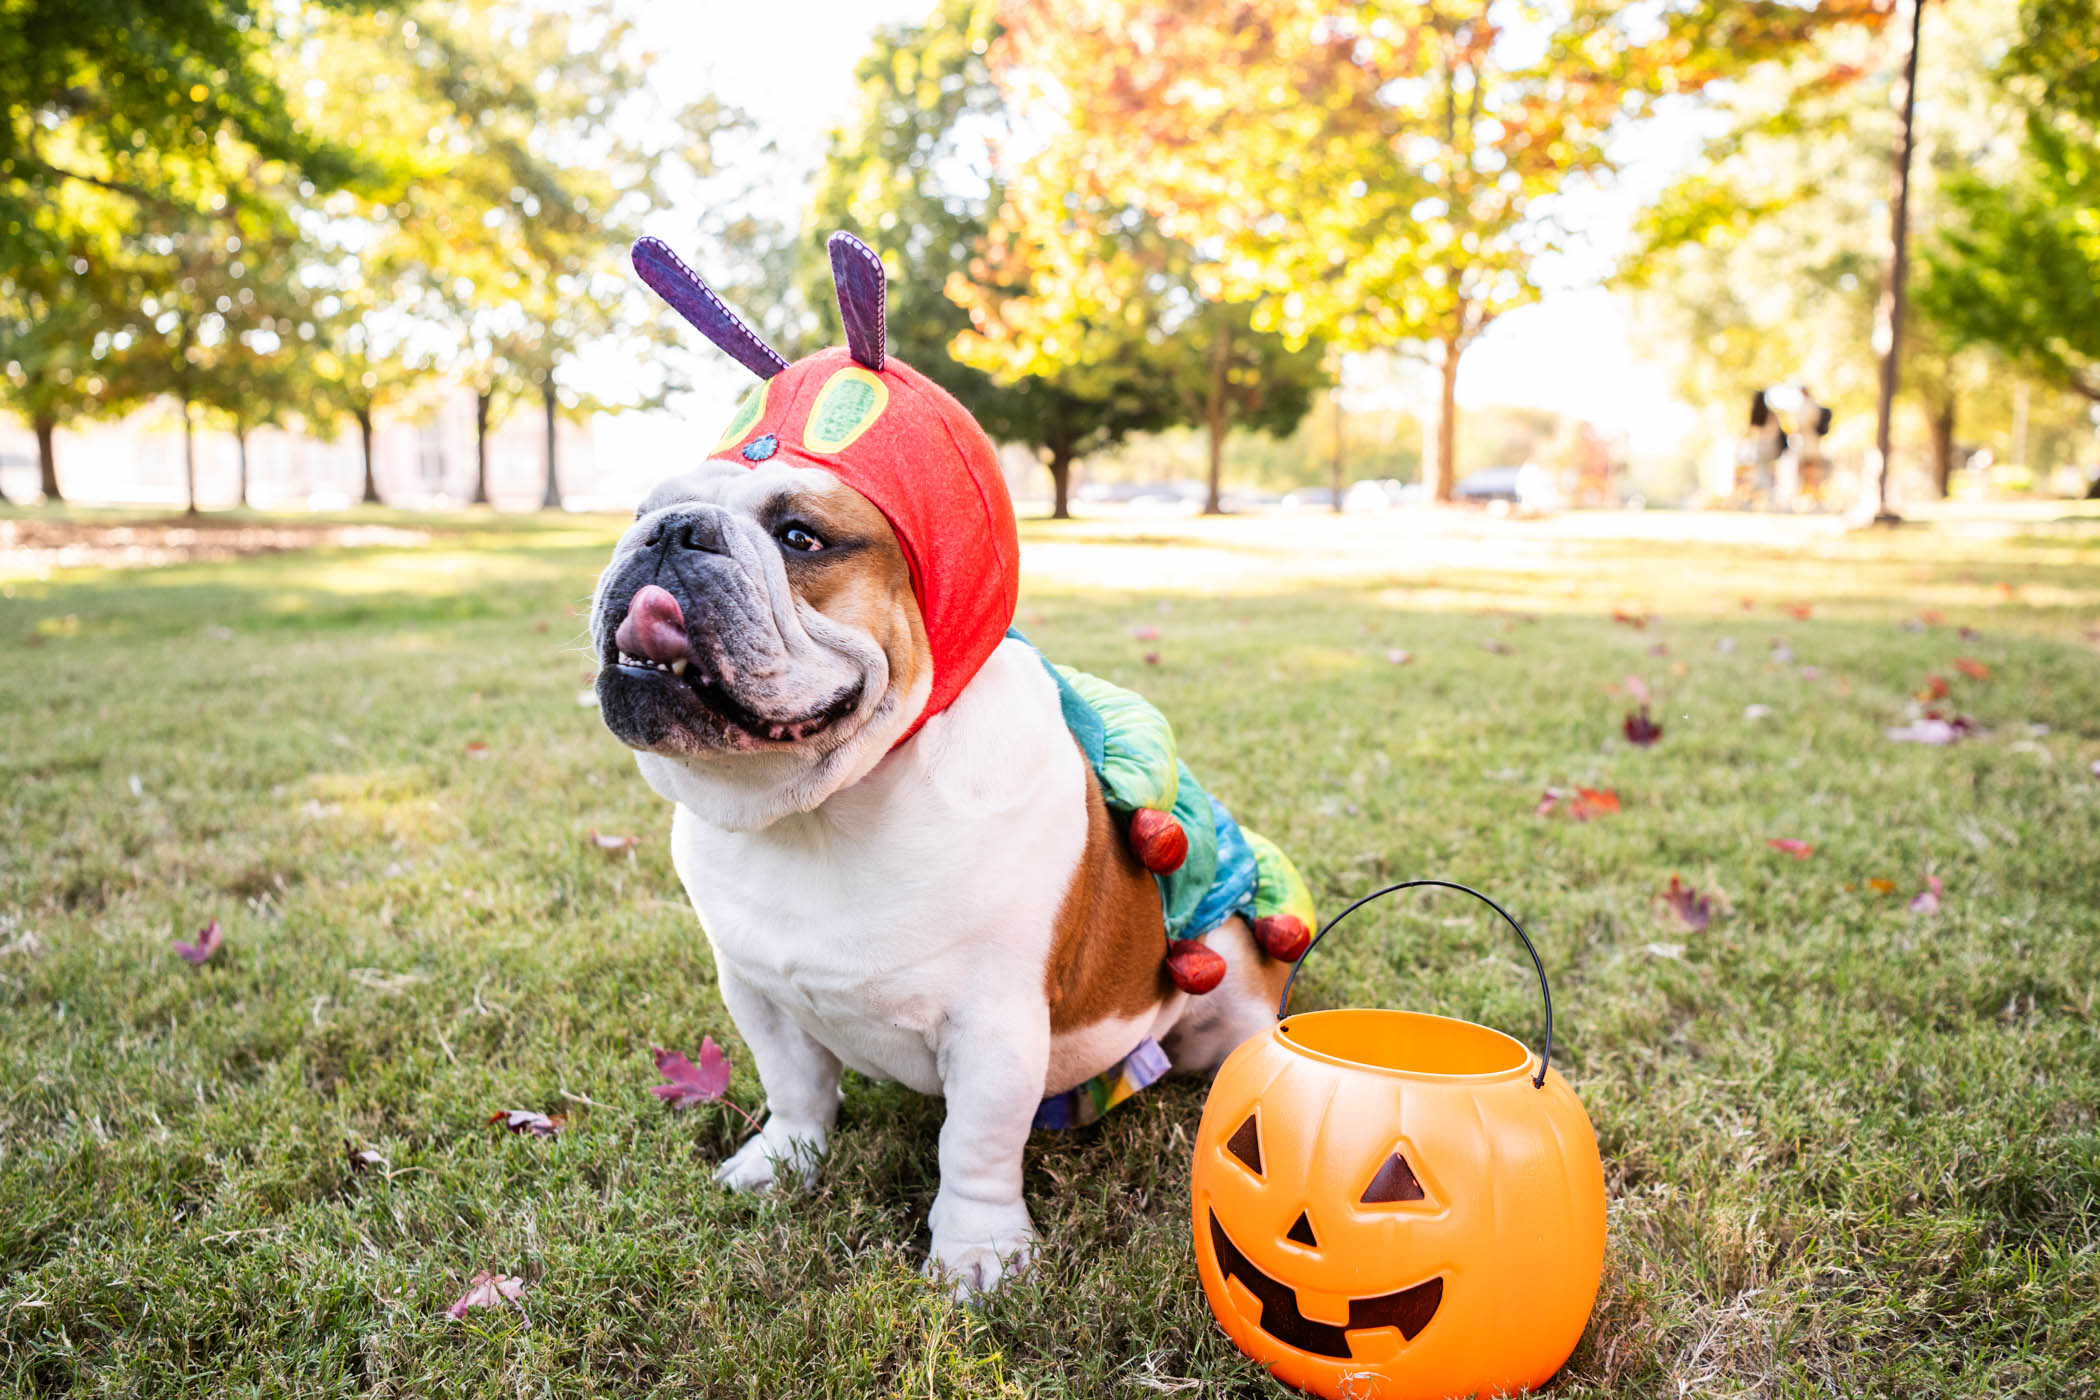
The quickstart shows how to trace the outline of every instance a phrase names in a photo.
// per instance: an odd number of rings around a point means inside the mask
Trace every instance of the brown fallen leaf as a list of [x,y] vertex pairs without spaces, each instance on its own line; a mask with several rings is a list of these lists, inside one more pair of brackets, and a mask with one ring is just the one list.
[[1705,931],[1710,925],[1712,910],[1712,896],[1701,895],[1694,888],[1683,885],[1675,873],[1660,897],[1665,906],[1685,930],[1693,932]]
[[521,1298],[526,1286],[523,1278],[515,1276],[500,1276],[483,1269],[475,1274],[467,1291],[447,1309],[448,1316],[455,1320],[463,1318],[469,1309],[501,1306],[504,1302],[514,1302]]
[[490,1124],[501,1123],[512,1133],[551,1138],[557,1136],[566,1126],[566,1115],[547,1115],[536,1111],[512,1109],[496,1111],[487,1120]]
[[361,1174],[375,1167],[385,1168],[390,1165],[385,1157],[375,1150],[368,1148],[359,1148],[346,1139],[344,1145],[346,1157],[353,1174]]
[[1869,879],[1866,883],[1869,890],[1877,894],[1888,895],[1895,893],[1896,885],[1894,881],[1877,877]]
[[601,833],[594,828],[589,832],[589,839],[596,848],[610,854],[614,854],[632,850],[641,844],[641,836],[629,834]]
[[466,742],[465,751],[468,757],[478,759],[484,759],[490,756],[490,747],[485,741],[474,740]]
[[1663,728],[1651,719],[1648,704],[1642,703],[1637,710],[1627,714],[1622,724],[1622,731],[1629,742],[1639,747],[1650,747],[1662,736]]

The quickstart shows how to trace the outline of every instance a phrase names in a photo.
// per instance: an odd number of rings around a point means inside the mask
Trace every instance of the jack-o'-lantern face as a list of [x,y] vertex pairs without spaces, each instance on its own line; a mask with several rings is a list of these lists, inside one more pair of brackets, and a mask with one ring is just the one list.
[[[1443,1298],[1444,1281],[1441,1275],[1378,1295],[1345,1297],[1346,1317],[1338,1321],[1308,1317],[1295,1286],[1265,1272],[1234,1241],[1213,1208],[1208,1212],[1210,1239],[1220,1276],[1249,1294],[1254,1306],[1253,1321],[1270,1336],[1300,1350],[1327,1358],[1350,1359],[1356,1355],[1351,1343],[1352,1335],[1395,1328],[1403,1341],[1411,1341],[1433,1321]],[[1418,1177],[1402,1152],[1394,1151],[1373,1171],[1356,1203],[1364,1209],[1422,1207],[1434,1212]],[[1250,1112],[1221,1146],[1226,1157],[1256,1182],[1266,1184],[1261,1139],[1260,1112]],[[1322,1244],[1307,1204],[1285,1230],[1279,1247],[1304,1256],[1303,1263],[1315,1263]],[[1344,1230],[1357,1221],[1331,1219],[1330,1231]]]
[[1582,1331],[1598,1282],[1604,1242],[1603,1180],[1593,1134],[1575,1096],[1556,1073],[1535,1085],[1530,1051],[1499,1031],[1412,1013],[1349,1010],[1296,1015],[1236,1050],[1217,1073],[1194,1144],[1191,1199],[1196,1265],[1213,1311],[1235,1343],[1286,1383],[1326,1395],[1417,1397],[1508,1391],[1543,1383],[1564,1360]]

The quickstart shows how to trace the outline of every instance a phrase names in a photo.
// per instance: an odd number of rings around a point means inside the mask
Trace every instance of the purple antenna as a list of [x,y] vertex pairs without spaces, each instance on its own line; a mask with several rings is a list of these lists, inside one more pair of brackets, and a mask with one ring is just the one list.
[[852,359],[871,370],[881,372],[886,356],[885,272],[879,256],[867,245],[846,231],[833,232],[827,243],[838,302]]
[[769,379],[788,367],[788,361],[759,337],[715,292],[662,241],[649,236],[637,240],[632,249],[632,262],[644,282],[713,343],[762,379]]

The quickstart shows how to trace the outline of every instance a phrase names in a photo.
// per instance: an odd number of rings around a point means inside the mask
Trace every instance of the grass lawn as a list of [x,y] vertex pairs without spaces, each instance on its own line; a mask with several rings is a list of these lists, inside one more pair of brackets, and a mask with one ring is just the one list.
[[[651,1097],[650,1047],[727,1046],[736,1101],[756,1111],[760,1092],[667,859],[668,813],[578,695],[590,676],[579,609],[619,521],[396,518],[345,545],[136,569],[16,567],[0,604],[0,1393],[35,1395],[1278,1395],[1212,1323],[1192,1270],[1186,1172],[1203,1086],[1176,1081],[1027,1154],[1041,1262],[980,1312],[955,1307],[920,1279],[940,1104],[850,1077],[839,1133],[815,1194],[777,1203],[722,1195],[708,1178],[744,1127],[718,1105],[673,1114]],[[1177,722],[1189,762],[1241,817],[1295,853],[1327,911],[1381,881],[1430,874],[1478,884],[1526,920],[1555,979],[1559,1062],[1594,1119],[1610,1187],[1609,1257],[1593,1324],[1554,1391],[1564,1396],[2089,1395],[2100,1389],[2100,731],[2100,517],[1845,536],[1817,523],[1647,516],[1520,522],[1308,519],[1030,524],[1022,625],[1051,655],[1143,689]],[[1536,1035],[1523,955],[1458,896],[1421,897],[1339,932],[1308,970],[1304,1005],[1375,1004],[1445,1012]],[[1988,733],[1946,749],[1887,740],[1931,673]],[[1543,788],[1612,787],[1621,810],[1587,823],[1535,814]],[[445,1316],[477,1269],[523,1276],[522,1307]],[[1656,903],[1673,872],[1715,897],[1712,927],[1688,932]],[[1652,688],[1663,738],[1644,750],[1620,738],[1629,674]],[[508,1107],[565,1115],[560,1137],[512,1136],[486,1119]],[[169,948],[216,917],[225,948],[195,969]],[[1930,872],[1945,885],[1937,914],[1906,908]],[[599,850],[592,832],[640,835],[633,854]]]

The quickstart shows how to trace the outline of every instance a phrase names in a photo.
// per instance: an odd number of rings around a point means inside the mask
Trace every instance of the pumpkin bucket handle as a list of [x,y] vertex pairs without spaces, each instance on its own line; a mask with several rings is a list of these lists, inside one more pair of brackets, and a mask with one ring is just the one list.
[[1287,978],[1278,1006],[1277,1020],[1285,1019],[1293,985],[1306,960],[1322,940],[1350,915],[1363,906],[1390,894],[1413,888],[1432,887],[1459,891],[1485,903],[1511,927],[1523,943],[1536,969],[1544,1007],[1544,1038],[1538,1074],[1532,1080],[1535,1087],[1543,1089],[1552,1047],[1553,1015],[1550,988],[1540,955],[1520,924],[1504,909],[1485,894],[1464,885],[1437,879],[1418,879],[1391,885],[1356,900],[1324,926],[1300,955]]

